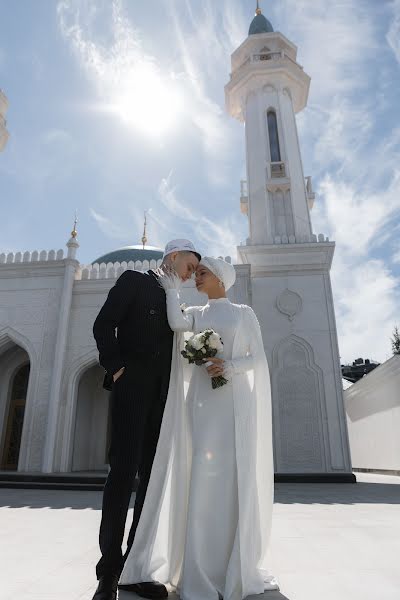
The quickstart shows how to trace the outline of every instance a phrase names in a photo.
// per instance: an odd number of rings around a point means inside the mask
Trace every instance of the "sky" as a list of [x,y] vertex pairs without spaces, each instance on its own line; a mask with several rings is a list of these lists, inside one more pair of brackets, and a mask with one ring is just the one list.
[[[141,241],[144,210],[148,211],[148,243],[162,248],[170,238],[190,237],[204,254],[236,257],[236,246],[248,236],[247,218],[239,212],[240,180],[245,178],[244,126],[227,115],[224,105],[224,86],[229,78],[231,53],[246,38],[256,3],[252,0],[45,0],[0,0],[0,87],[10,100],[7,118],[10,139],[0,158],[0,205],[3,217],[0,252],[65,248],[77,210],[78,258],[84,265],[108,251]],[[317,196],[311,215],[314,233],[323,233],[337,243],[331,274],[342,364],[361,356],[383,361],[391,356],[390,336],[396,323],[400,323],[400,0],[261,0],[260,6],[275,28],[298,46],[298,61],[312,78],[308,105],[297,117],[305,176],[311,175]]]

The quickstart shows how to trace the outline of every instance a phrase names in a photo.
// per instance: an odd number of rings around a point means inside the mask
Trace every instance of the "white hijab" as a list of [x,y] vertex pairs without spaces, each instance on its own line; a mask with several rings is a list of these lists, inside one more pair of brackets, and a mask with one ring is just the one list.
[[203,257],[199,263],[203,265],[211,271],[222,283],[224,286],[226,292],[234,285],[236,278],[236,272],[234,266],[222,259],[218,258],[207,257]]

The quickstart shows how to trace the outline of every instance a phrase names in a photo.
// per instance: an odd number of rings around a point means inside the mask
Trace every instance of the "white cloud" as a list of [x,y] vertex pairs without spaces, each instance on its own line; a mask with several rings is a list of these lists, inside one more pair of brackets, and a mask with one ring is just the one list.
[[340,354],[342,363],[350,363],[357,357],[371,358],[379,361],[383,361],[390,357],[390,337],[395,323],[398,318],[398,307],[399,303],[398,290],[399,281],[393,275],[382,260],[370,259],[355,265],[350,261],[348,256],[337,248],[334,260],[335,267],[332,274],[332,280],[338,329]]
[[126,225],[122,226],[117,223],[115,217],[111,218],[103,215],[94,209],[90,207],[90,213],[93,218],[101,231],[109,238],[117,240],[121,242],[126,241],[127,237],[127,229]]
[[386,37],[387,41],[395,56],[396,60],[400,63],[400,0],[394,0],[391,4],[392,14],[391,23],[388,31]]
[[336,96],[367,85],[369,81],[369,72],[365,67],[376,61],[377,53],[380,49],[377,39],[377,28],[370,4],[357,2],[359,0],[343,0],[339,3],[333,3],[328,0],[320,0],[311,4],[308,0],[284,0],[275,9],[280,30],[290,39],[295,42],[299,49],[299,60],[312,78],[311,93],[313,101],[330,100]]
[[400,172],[392,181],[389,187],[381,192],[368,194],[357,190],[350,184],[342,181],[335,182],[329,175],[322,181],[319,190],[324,199],[323,211],[319,216],[318,223],[320,227],[324,224],[329,227],[330,235],[344,251],[348,252],[353,261],[356,261],[370,252],[372,247],[378,247],[385,239],[383,235],[385,228],[395,217],[400,215]]
[[[183,80],[186,84],[186,91],[190,105],[190,118],[200,132],[206,164],[206,174],[211,184],[220,186],[228,182],[230,176],[229,161],[232,155],[236,133],[223,107],[222,87],[228,78],[230,52],[242,41],[240,21],[235,14],[235,10],[228,1],[218,5],[210,0],[195,4],[187,0],[183,2],[169,1],[165,3],[169,11],[169,15],[174,25],[174,37],[179,53]],[[221,18],[225,8],[227,16],[226,20]]]
[[172,184],[172,172],[168,177],[162,180],[159,187],[160,198],[168,212],[177,220],[181,222],[188,232],[185,237],[190,237],[189,233],[193,233],[196,239],[200,241],[208,254],[225,256],[227,254],[236,259],[237,234],[236,236],[237,226],[230,218],[221,218],[217,223],[203,215],[199,210],[195,210],[188,208],[187,204],[177,197],[177,189]]

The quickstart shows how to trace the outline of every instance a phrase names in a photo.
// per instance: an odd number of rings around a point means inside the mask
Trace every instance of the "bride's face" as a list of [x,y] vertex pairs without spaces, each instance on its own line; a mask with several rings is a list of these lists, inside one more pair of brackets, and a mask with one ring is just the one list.
[[199,264],[196,270],[195,277],[196,287],[199,292],[204,293],[208,295],[213,294],[219,287],[219,281],[217,277],[206,267],[201,264]]

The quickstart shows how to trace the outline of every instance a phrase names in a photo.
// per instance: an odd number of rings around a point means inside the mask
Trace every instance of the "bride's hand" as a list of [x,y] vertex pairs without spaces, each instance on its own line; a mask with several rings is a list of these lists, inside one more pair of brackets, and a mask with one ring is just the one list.
[[207,372],[210,377],[216,377],[224,374],[224,362],[226,362],[222,359],[213,357],[214,358],[208,358],[206,362],[206,364],[211,363],[213,363],[212,364],[206,367]]

